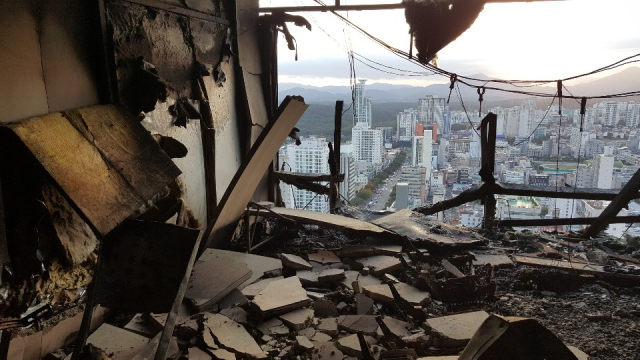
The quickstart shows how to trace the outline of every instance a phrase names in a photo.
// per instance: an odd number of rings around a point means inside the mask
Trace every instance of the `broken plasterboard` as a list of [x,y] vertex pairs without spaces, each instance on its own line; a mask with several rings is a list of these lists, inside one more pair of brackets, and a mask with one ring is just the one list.
[[209,257],[204,261],[198,260],[194,266],[185,296],[195,308],[199,312],[208,310],[226,295],[236,288],[250,277],[252,272],[244,263],[236,259],[224,256],[215,256]]
[[306,290],[302,286],[299,279],[294,276],[269,283],[258,295],[254,297],[252,303],[264,316],[269,316],[281,314],[309,305],[312,301],[307,296]]
[[265,272],[282,269],[282,263],[280,259],[232,251],[216,249],[206,249],[199,259],[201,261],[206,261],[209,259],[220,257],[227,257],[235,259],[244,263],[251,269],[252,273],[251,277],[237,287],[241,290],[263,276]]

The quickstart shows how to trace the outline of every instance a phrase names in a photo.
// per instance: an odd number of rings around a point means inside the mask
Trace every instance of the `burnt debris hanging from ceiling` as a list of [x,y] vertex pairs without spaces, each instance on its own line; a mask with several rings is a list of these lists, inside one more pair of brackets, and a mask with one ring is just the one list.
[[419,61],[426,64],[437,58],[437,53],[447,45],[456,39],[472,25],[484,7],[484,1],[468,0],[446,0],[442,1],[428,0],[403,0],[406,20],[410,27],[410,31],[413,35]]

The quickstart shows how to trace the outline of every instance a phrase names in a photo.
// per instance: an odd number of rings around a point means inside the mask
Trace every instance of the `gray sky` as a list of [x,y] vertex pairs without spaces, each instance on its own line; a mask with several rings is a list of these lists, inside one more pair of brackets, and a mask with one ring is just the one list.
[[[506,79],[558,79],[587,72],[640,52],[640,0],[567,0],[526,3],[488,4],[470,29],[439,53],[439,66],[449,71],[467,75],[482,73],[488,76]],[[408,70],[422,71],[347,27],[331,13],[298,13],[305,16],[314,27],[312,32],[290,25],[290,29],[297,41],[299,61],[294,62],[294,52],[287,49],[283,38],[279,43],[280,82],[292,82],[320,86],[349,84],[349,64],[345,50],[350,46],[356,52],[383,64]],[[380,10],[342,13],[363,28],[396,48],[408,51],[409,37],[403,10]],[[424,86],[434,82],[442,83],[448,80],[438,76],[400,77],[376,71],[356,61],[356,75],[369,81]],[[260,0],[261,7],[318,5],[310,0]],[[357,4],[392,3],[398,0],[342,0],[341,4]],[[602,75],[609,75],[623,69],[617,69]]]

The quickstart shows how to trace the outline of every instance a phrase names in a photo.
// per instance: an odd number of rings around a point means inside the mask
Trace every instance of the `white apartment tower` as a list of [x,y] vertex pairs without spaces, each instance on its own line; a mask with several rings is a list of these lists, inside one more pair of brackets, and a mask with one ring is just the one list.
[[526,137],[530,135],[535,127],[536,123],[537,104],[535,98],[532,98],[524,100],[520,109],[520,113],[518,131],[518,136],[522,137]]
[[354,126],[360,123],[366,123],[370,127],[372,126],[371,117],[371,99],[365,97],[365,86],[366,80],[359,80],[358,84],[355,85],[354,96],[354,100],[355,100],[353,109],[354,113]]
[[339,188],[339,192],[341,196],[348,200],[354,199],[355,195],[355,181],[356,175],[355,164],[355,160],[352,154],[348,153],[341,153],[340,156],[340,166],[339,173],[344,174],[344,181],[340,183]]
[[626,126],[632,128],[634,128],[640,125],[640,103],[638,102],[629,102],[627,107],[626,116]]
[[607,101],[606,104],[604,116],[603,120],[603,124],[607,126],[617,126],[619,119],[619,103],[616,101]]
[[406,109],[402,112],[398,113],[397,118],[397,135],[396,137],[397,141],[405,141],[407,142],[412,141],[412,136],[413,138],[416,122],[417,124],[418,112],[414,109]]
[[418,104],[418,119],[419,123],[428,125],[430,124],[437,123],[438,133],[442,133],[442,129],[444,129],[444,117],[446,102],[444,98],[439,98],[428,95],[423,98],[419,99]]
[[383,130],[379,129],[372,129],[368,127],[366,123],[357,123],[352,130],[352,141],[355,161],[360,162],[375,163],[380,164],[382,162],[384,151],[384,147]]
[[605,146],[604,154],[596,154],[594,157],[593,169],[591,185],[595,187],[601,189],[613,189],[613,164],[614,166],[613,148],[609,146]]
[[[328,161],[329,153],[328,144],[325,138],[310,137],[301,139],[302,143],[298,146],[293,144],[288,145],[286,149],[289,167],[285,167],[285,171],[289,169],[293,172],[316,174],[326,174],[330,173]],[[298,189],[294,187],[290,197],[284,197],[286,207],[302,209],[305,208],[312,211],[329,213],[329,204],[328,199],[324,196],[318,196],[317,193],[311,191]],[[293,203],[287,203],[288,200]]]
[[433,151],[432,136],[432,130],[424,130],[424,136],[414,136],[412,146],[412,167],[423,167],[427,169],[428,174],[430,174],[432,170],[432,155]]
[[509,137],[514,137],[518,136],[519,132],[518,133],[520,114],[520,106],[516,106],[506,110],[506,118],[505,131],[505,135]]

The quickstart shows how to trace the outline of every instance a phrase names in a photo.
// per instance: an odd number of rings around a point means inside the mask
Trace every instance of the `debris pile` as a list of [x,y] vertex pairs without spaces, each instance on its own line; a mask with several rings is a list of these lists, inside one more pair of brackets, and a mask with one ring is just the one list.
[[[260,226],[272,235],[287,228],[298,235],[260,247],[265,256],[208,248],[194,266],[185,299],[180,310],[168,356],[172,359],[267,359],[398,359],[492,359],[535,358],[532,354],[545,354],[555,359],[629,359],[639,346],[637,339],[640,295],[637,287],[617,287],[605,281],[622,276],[632,283],[639,279],[633,275],[596,270],[572,262],[570,267],[556,259],[547,259],[523,252],[530,249],[530,242],[548,243],[543,239],[557,239],[545,234],[519,233],[493,234],[491,241],[480,234],[431,222],[431,229],[440,229],[427,237],[402,237],[399,224],[427,221],[418,215],[400,212],[377,220],[364,228],[359,220],[342,217],[335,223],[334,216],[273,208],[275,214],[287,213],[288,219],[266,219]],[[168,314],[138,314],[117,325],[105,324],[89,337],[87,344],[114,359],[151,359]],[[396,224],[375,236],[377,224]],[[622,330],[602,329],[617,322]],[[240,233],[235,244],[241,247],[244,237]],[[504,246],[509,241],[514,247]]]

